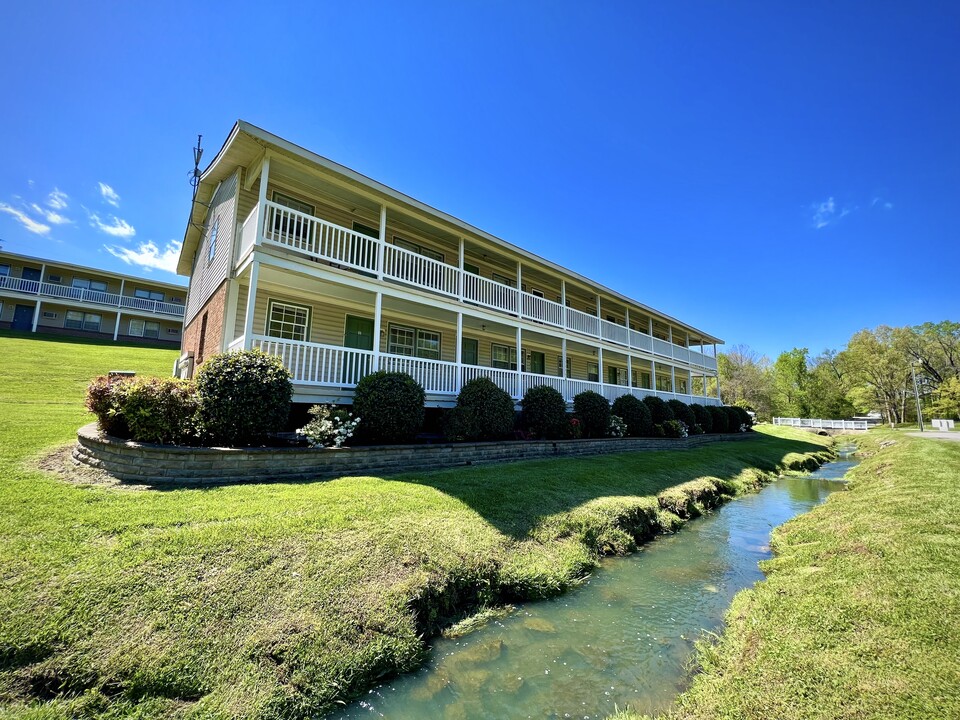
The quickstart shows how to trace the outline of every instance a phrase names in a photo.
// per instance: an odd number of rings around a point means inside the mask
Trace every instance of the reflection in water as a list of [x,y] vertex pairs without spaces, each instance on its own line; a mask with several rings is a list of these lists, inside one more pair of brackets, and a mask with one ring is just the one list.
[[514,614],[458,640],[435,640],[431,660],[424,668],[378,688],[335,717],[347,719],[381,717],[399,720],[461,720],[485,718],[604,718],[620,707],[651,714],[666,709],[682,689],[693,644],[703,630],[716,630],[735,593],[762,578],[756,563],[769,557],[770,529],[822,502],[830,492],[843,486],[838,480],[854,463],[842,458],[807,477],[783,477],[755,495],[746,496],[689,525],[679,534],[659,538],[631,557],[608,560],[584,586],[558,599],[524,605]]

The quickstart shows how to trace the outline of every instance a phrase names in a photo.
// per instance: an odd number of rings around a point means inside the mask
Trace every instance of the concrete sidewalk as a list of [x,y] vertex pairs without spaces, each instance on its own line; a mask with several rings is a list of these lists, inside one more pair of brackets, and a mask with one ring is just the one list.
[[911,436],[929,438],[951,440],[951,441],[960,442],[960,432],[956,431],[951,432],[937,431],[929,431],[921,432],[918,431],[906,433]]

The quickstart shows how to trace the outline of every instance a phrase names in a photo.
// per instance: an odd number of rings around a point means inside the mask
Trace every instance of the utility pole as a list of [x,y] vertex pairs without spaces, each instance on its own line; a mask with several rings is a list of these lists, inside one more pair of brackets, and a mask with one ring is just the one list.
[[921,405],[919,395],[915,371],[915,364],[911,362],[911,370],[915,394],[917,410],[919,430],[923,433],[924,428]]

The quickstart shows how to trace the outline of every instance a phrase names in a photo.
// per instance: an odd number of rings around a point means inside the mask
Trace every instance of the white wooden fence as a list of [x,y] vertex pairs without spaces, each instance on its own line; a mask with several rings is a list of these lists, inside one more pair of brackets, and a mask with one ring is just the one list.
[[773,420],[774,425],[779,425],[804,428],[851,430],[868,430],[868,423],[864,420],[844,420],[822,419],[794,418],[787,418],[775,417]]

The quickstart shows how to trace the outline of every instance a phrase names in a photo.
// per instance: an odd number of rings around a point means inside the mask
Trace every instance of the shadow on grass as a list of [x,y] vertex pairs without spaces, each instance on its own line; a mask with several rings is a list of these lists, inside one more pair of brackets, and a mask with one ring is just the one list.
[[570,511],[589,502],[603,498],[656,496],[668,488],[703,477],[716,478],[723,481],[736,481],[745,471],[754,473],[749,480],[756,480],[757,473],[772,474],[791,465],[796,469],[811,469],[821,462],[809,458],[789,460],[791,454],[823,454],[826,450],[822,445],[755,433],[751,439],[711,444],[687,450],[645,451],[577,458],[561,458],[442,470],[396,476],[390,479],[428,486],[463,502],[501,532],[516,539],[529,538],[531,530],[549,516]]

